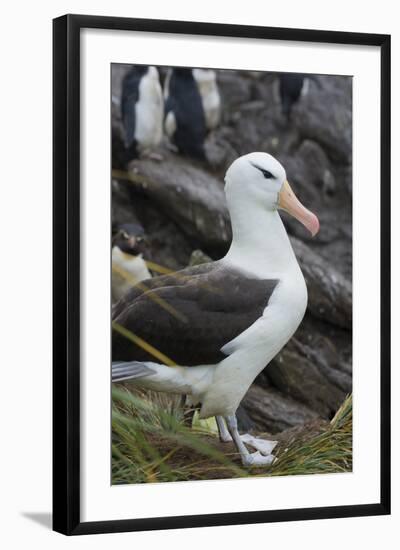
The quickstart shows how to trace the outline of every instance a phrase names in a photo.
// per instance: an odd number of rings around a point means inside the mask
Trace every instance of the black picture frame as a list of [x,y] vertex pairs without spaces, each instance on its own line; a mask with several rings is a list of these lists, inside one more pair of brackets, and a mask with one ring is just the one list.
[[[54,313],[53,318],[53,530],[69,535],[243,524],[390,514],[390,35],[279,28],[252,26],[78,15],[66,15],[53,20],[53,198],[53,229],[54,233],[53,262],[54,289],[53,294]],[[213,514],[92,522],[81,522],[80,517],[80,31],[85,28],[245,38],[251,38],[369,46],[378,46],[381,52],[381,303],[381,493],[379,502],[359,505]]]

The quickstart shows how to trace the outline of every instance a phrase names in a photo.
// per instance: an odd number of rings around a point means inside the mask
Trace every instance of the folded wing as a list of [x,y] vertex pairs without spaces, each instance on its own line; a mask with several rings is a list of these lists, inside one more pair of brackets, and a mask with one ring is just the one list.
[[[244,331],[262,315],[277,284],[278,280],[260,280],[237,270],[228,269],[219,261],[179,271],[175,274],[154,278],[144,282],[144,286],[140,288],[136,287],[119,302],[114,311],[113,320],[117,326],[113,333],[112,356],[114,361],[151,361],[160,362],[152,350],[156,350],[177,364],[188,366],[217,363],[224,357],[221,348]],[[122,333],[118,327],[125,329]]]

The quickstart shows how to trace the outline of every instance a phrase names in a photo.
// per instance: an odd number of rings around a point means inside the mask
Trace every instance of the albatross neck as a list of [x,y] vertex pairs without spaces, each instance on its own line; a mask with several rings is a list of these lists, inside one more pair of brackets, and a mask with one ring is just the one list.
[[247,208],[243,204],[229,204],[232,229],[232,241],[230,249],[225,257],[225,261],[245,270],[252,272],[261,277],[273,275],[280,275],[293,270],[298,271],[299,267],[284,225],[277,210],[268,210],[257,204]]

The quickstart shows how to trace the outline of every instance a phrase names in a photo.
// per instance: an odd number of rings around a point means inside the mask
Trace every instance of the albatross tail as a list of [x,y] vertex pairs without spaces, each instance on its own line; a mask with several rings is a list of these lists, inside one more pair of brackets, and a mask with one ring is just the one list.
[[141,379],[152,375],[156,372],[144,363],[133,361],[135,362],[112,362],[112,382],[120,382],[130,380]]
[[212,377],[215,366],[199,366],[195,368],[190,368],[178,366],[171,367],[166,365],[150,362],[126,361],[118,361],[112,363],[112,383],[127,381],[131,382],[139,386],[157,391],[161,391],[179,394],[193,394],[194,387],[199,394],[206,390],[212,381]]

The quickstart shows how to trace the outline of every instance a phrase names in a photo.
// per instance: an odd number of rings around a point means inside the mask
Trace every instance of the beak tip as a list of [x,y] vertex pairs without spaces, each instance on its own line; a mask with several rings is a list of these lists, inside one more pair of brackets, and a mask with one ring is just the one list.
[[278,207],[283,209],[303,224],[313,237],[319,232],[320,224],[317,216],[304,207],[297,198],[291,189],[289,182],[285,181],[279,194],[278,201]]
[[313,238],[314,237],[315,237],[319,231],[320,229],[320,223],[317,217],[318,216],[313,215],[313,217],[309,225],[309,230]]

